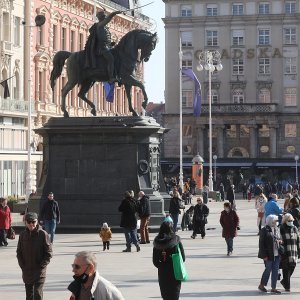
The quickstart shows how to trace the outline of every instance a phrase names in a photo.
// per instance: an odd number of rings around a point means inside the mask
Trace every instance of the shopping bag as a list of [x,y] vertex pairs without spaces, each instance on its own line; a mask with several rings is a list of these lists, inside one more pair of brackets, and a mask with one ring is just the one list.
[[15,239],[15,232],[13,228],[11,226],[7,231],[7,238],[12,240]]
[[176,249],[176,253],[172,254],[172,260],[173,264],[174,274],[176,280],[185,281],[189,280],[188,279],[188,275],[186,270],[185,265],[183,261],[180,249],[179,244],[177,244]]

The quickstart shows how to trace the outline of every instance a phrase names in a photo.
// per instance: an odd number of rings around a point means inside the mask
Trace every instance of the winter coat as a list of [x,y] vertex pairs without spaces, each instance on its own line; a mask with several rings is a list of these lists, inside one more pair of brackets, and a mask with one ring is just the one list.
[[158,278],[160,287],[161,295],[164,300],[175,300],[179,299],[179,297],[181,286],[181,281],[175,280],[172,258],[171,254],[176,253],[176,247],[178,243],[179,245],[184,262],[185,260],[185,255],[183,247],[179,237],[173,233],[172,235],[156,236],[153,243],[153,258],[152,258],[154,266],[158,269]]
[[226,199],[227,199],[232,205],[235,199],[235,193],[233,188],[231,187],[229,187],[227,191]]
[[198,223],[202,224],[202,225],[206,224],[207,220],[207,216],[209,215],[209,208],[204,204],[198,205],[200,204],[196,204],[194,207],[193,218],[193,224]]
[[300,231],[300,211],[299,207],[295,207],[291,209],[290,208],[289,213],[293,216],[294,220],[294,224]]
[[112,236],[112,233],[110,228],[109,227],[107,228],[102,227],[99,233],[99,235],[103,242],[110,241]]
[[43,205],[41,210],[39,218],[43,221],[47,220],[51,220],[56,219],[57,223],[60,223],[60,212],[58,204],[58,202],[54,200],[47,200]]
[[[110,282],[104,278],[100,276],[98,272],[96,271],[91,290],[92,298],[89,300],[103,300],[101,299],[110,300],[125,300],[125,299],[119,290]],[[75,297],[71,297],[71,299],[78,300],[80,295],[80,292],[82,284],[79,282],[74,280],[68,287],[68,290],[71,291],[74,296]]]
[[279,232],[279,229],[275,228],[276,230],[276,235],[273,234],[272,229],[270,226],[267,225],[261,229],[259,239],[259,248],[258,257],[262,259],[268,257],[268,260],[274,260],[274,239],[280,240]]
[[237,228],[239,224],[239,218],[237,214],[234,210],[230,209],[229,213],[228,211],[227,213],[224,209],[221,213],[220,219],[220,223],[223,229],[222,232],[222,237],[227,238],[232,238],[237,236]]
[[11,226],[11,221],[12,223],[10,208],[6,205],[4,208],[1,204],[0,206],[0,229],[6,229],[6,230],[10,228]]
[[182,213],[180,211],[180,209],[185,207],[181,206],[180,199],[177,197],[172,197],[170,201],[169,212],[171,215],[174,214],[178,214]]
[[145,195],[140,199],[139,203],[138,212],[140,218],[147,217],[151,216],[150,215],[150,204],[149,197]]
[[295,266],[297,262],[297,259],[300,258],[300,244],[298,232],[297,228],[294,226],[291,227],[283,223],[280,227],[280,232],[284,248],[284,255],[282,255],[282,262],[286,262],[290,265]]
[[23,280],[25,284],[31,284],[39,280],[45,280],[46,274],[46,268],[49,263],[52,256],[52,248],[48,234],[37,225],[37,227],[33,231],[29,231],[28,228],[21,232],[19,238],[17,248],[17,257],[19,265],[22,270]]
[[135,199],[134,199],[130,197],[126,197],[121,203],[121,205],[119,207],[119,211],[122,213],[121,218],[120,227],[133,229],[137,228],[137,220],[136,215],[138,211],[138,205]]
[[265,204],[265,217],[266,217],[272,214],[273,215],[277,215],[277,216],[283,213],[283,208],[280,208],[276,200],[272,198]]

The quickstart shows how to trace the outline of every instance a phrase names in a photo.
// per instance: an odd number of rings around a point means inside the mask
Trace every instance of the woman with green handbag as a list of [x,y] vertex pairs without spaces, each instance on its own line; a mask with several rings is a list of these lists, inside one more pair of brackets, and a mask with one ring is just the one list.
[[181,242],[180,237],[175,234],[172,229],[172,219],[169,217],[167,217],[160,227],[159,234],[155,238],[153,244],[154,245],[153,252],[153,263],[156,268],[158,268],[158,278],[162,299],[167,300],[178,300],[179,298],[181,287],[181,280],[176,280],[174,273],[172,254],[177,254],[180,249],[183,262],[185,260],[185,256],[183,247]]

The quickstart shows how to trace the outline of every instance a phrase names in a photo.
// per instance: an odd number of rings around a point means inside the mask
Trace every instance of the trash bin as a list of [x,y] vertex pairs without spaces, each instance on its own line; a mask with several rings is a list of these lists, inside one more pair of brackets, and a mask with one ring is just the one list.
[[222,201],[221,200],[221,193],[220,192],[216,192],[216,202]]

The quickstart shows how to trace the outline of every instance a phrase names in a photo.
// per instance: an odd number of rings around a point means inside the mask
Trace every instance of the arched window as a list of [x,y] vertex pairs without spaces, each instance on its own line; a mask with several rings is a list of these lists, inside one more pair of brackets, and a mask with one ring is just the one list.
[[262,103],[270,103],[271,101],[270,96],[271,98],[270,91],[270,90],[266,88],[262,88],[261,90],[260,88],[259,95],[259,102]]
[[[2,71],[0,82],[8,78],[7,71],[8,70],[4,69]],[[4,97],[4,88],[1,84],[0,86],[0,90],[1,94],[0,94],[3,99]]]
[[238,104],[244,103],[244,91],[241,89],[237,89],[233,91],[233,103]]

